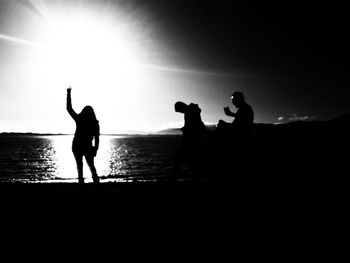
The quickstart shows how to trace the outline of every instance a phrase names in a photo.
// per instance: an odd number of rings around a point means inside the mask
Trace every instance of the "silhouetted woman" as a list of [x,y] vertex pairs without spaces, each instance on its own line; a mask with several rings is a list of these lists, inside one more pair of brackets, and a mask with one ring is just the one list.
[[[67,90],[67,110],[70,115],[74,120],[76,124],[76,129],[73,141],[72,148],[73,153],[76,161],[78,173],[78,179],[80,184],[84,183],[83,170],[83,156],[85,156],[85,159],[91,171],[92,177],[94,183],[99,183],[99,178],[97,174],[96,169],[94,165],[94,157],[96,156],[99,145],[99,139],[100,131],[99,124],[96,118],[93,108],[90,106],[85,106],[82,111],[78,114],[74,111],[72,107],[71,96],[71,86]],[[91,144],[94,139],[94,146]]]

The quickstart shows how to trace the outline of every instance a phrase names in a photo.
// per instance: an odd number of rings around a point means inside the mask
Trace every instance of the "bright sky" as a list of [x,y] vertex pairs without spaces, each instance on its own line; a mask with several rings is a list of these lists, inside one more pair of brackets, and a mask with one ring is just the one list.
[[177,31],[167,35],[161,19],[171,25],[172,19],[162,14],[162,8],[153,9],[139,1],[97,1],[93,0],[79,1],[57,0],[52,1],[34,0],[2,0],[0,7],[0,132],[37,132],[70,133],[74,132],[74,124],[65,110],[66,87],[72,86],[73,107],[78,113],[86,105],[92,105],[100,122],[102,133],[117,133],[131,131],[152,131],[180,125],[184,117],[174,112],[173,105],[178,100],[198,103],[202,110],[202,119],[208,123],[217,123],[219,119],[231,120],[224,117],[222,107],[229,105],[233,109],[229,97],[234,90],[240,90],[244,92],[248,101],[256,111],[256,122],[273,122],[282,116],[307,116],[320,115],[313,109],[304,105],[302,99],[298,100],[299,106],[291,109],[288,101],[290,89],[286,92],[278,89],[278,85],[291,86],[300,84],[294,76],[287,76],[282,82],[279,77],[267,80],[266,75],[238,68],[212,67],[208,63],[201,67],[197,67],[205,52],[214,57],[220,48],[209,49],[212,53],[199,49],[207,44],[191,40],[198,45],[198,49],[185,45],[184,40],[192,35],[184,29],[184,36],[174,37],[182,32],[181,25],[177,26]]
[[107,1],[81,1],[82,4],[68,4],[70,1],[1,1],[0,49],[1,54],[0,75],[1,92],[0,103],[0,121],[2,131],[63,132],[74,132],[74,125],[65,110],[66,87],[72,86],[73,106],[78,113],[86,105],[92,105],[100,121],[102,133],[116,133],[130,130],[143,131],[162,129],[178,123],[182,118],[173,112],[173,105],[177,100],[205,102],[197,99],[191,88],[201,85],[201,73],[192,73],[169,64],[171,57],[159,41],[147,21],[148,17],[137,9],[127,12],[117,5]]

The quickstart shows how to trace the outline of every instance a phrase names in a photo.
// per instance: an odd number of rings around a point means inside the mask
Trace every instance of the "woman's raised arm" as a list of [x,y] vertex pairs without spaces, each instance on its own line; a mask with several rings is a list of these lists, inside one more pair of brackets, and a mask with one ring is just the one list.
[[67,90],[67,95],[66,108],[71,117],[72,117],[75,121],[77,117],[77,113],[73,110],[72,106],[71,97],[71,92],[72,88],[70,85],[69,88]]

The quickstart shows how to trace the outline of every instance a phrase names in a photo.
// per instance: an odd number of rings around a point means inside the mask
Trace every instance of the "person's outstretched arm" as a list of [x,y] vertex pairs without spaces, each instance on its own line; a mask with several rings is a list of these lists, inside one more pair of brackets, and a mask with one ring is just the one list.
[[231,117],[235,117],[236,115],[236,114],[232,112],[229,108],[230,107],[224,107],[224,111],[227,116]]
[[73,110],[72,106],[71,97],[71,92],[72,88],[70,86],[67,90],[67,99],[66,108],[71,117],[75,120],[77,116],[77,113]]

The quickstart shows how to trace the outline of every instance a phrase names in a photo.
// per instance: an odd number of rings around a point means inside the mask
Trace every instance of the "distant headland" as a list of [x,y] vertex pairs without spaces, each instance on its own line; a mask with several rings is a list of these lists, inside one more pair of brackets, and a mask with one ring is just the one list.
[[[274,124],[276,123],[254,123],[255,129],[260,129],[263,127],[273,127],[277,126],[282,127],[293,127],[297,126],[300,127],[307,126],[306,128],[313,126],[335,125],[346,126],[350,124],[350,114],[346,114],[339,116],[332,119],[323,121],[319,120],[306,120],[292,121],[284,123]],[[181,135],[182,133],[181,128],[170,128],[152,132],[133,131],[120,133],[101,134],[101,135],[112,136],[117,136],[140,135]],[[0,132],[0,136],[57,136],[74,135],[67,133],[46,133],[24,132]],[[215,123],[210,125],[206,125],[207,131],[214,131],[216,127]]]

